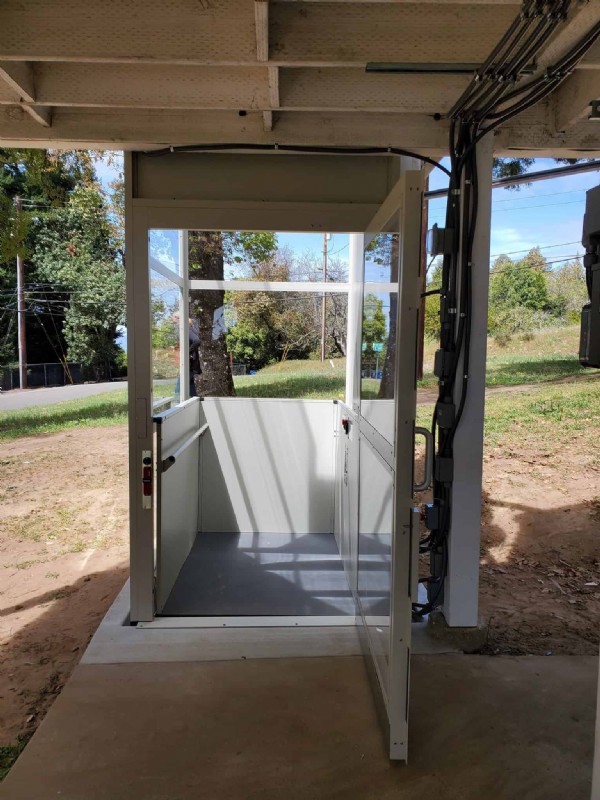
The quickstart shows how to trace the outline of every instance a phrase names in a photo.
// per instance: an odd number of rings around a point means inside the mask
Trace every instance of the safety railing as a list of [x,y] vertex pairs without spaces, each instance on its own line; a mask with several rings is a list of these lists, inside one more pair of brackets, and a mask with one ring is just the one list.
[[163,459],[161,464],[162,472],[165,472],[173,466],[184,451],[208,430],[208,424],[205,424],[201,427],[189,437],[174,451]]

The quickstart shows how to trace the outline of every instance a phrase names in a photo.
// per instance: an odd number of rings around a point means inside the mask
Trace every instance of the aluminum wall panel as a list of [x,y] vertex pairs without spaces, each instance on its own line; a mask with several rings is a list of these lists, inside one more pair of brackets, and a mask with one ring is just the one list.
[[200,488],[200,530],[207,532],[314,533],[333,533],[334,437],[334,417],[335,405],[332,401],[235,398],[205,398],[201,406],[210,428],[202,441]]
[[160,416],[162,421],[157,427],[157,468],[158,472],[157,511],[157,572],[156,599],[157,611],[161,611],[183,564],[189,553],[197,534],[198,524],[199,446],[200,439],[196,439],[177,459],[167,472],[161,473],[161,462],[200,428],[200,403],[196,397]]

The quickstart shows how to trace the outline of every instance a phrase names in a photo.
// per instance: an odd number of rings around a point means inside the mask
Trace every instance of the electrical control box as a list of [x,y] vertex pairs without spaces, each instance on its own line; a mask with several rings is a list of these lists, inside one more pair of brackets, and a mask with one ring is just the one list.
[[429,255],[433,256],[444,255],[452,251],[453,241],[453,232],[451,229],[441,228],[435,223],[432,228],[427,233],[426,244]]
[[584,264],[588,291],[590,300],[582,308],[579,360],[584,367],[600,367],[600,186],[588,191],[586,195],[586,207],[583,224],[582,243],[585,248]]

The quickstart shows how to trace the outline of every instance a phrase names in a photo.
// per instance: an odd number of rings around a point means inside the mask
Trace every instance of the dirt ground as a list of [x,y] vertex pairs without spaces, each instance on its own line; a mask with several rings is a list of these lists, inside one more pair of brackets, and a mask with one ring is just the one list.
[[83,429],[2,443],[0,454],[0,646],[0,746],[13,744],[18,735],[26,735],[34,730],[79,659],[98,624],[126,579],[127,569],[127,494],[126,427]]
[[[126,428],[84,429],[3,443],[0,459],[0,562],[3,577],[0,595],[0,641],[4,655],[0,664],[0,746],[14,743],[16,736],[33,732],[82,654],[97,625],[127,576],[127,503]],[[540,444],[540,450],[487,449],[484,467],[484,523],[481,556],[481,615],[488,625],[487,653],[597,654],[600,611],[600,567],[598,543],[600,536],[600,499],[597,495],[600,469],[590,442],[561,449],[558,455]]]

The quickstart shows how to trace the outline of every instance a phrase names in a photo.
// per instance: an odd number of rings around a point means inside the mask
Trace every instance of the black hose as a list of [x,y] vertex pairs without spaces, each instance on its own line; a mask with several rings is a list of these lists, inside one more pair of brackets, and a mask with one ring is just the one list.
[[242,143],[215,143],[213,144],[206,144],[175,146],[149,151],[145,151],[145,155],[152,157],[159,157],[179,152],[184,153],[193,153],[248,150],[255,151],[309,153],[313,154],[366,155],[392,155],[412,157],[429,164],[450,176],[450,171],[434,159],[415,152],[395,147],[346,147],[272,144]]

